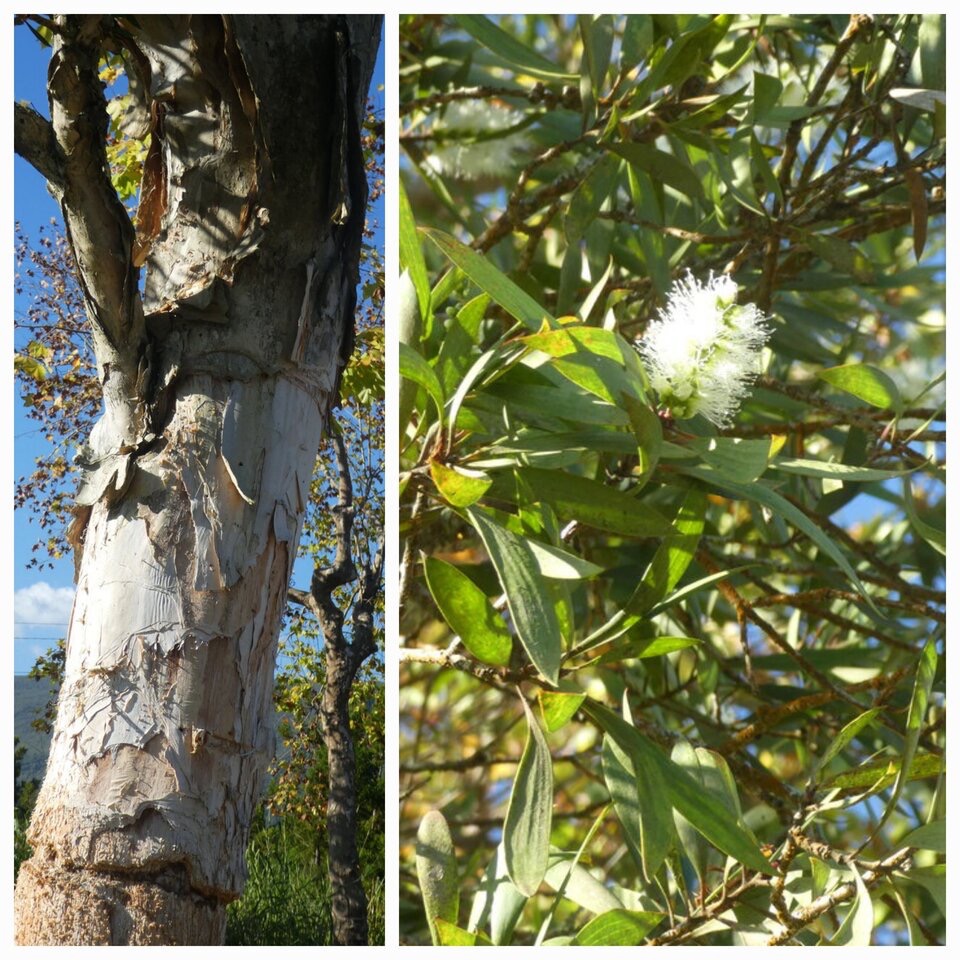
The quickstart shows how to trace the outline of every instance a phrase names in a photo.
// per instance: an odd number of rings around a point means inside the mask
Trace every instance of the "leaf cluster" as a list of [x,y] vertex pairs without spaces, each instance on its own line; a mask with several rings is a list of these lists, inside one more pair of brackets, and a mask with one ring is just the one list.
[[[944,659],[943,146],[937,96],[918,110],[902,90],[942,90],[943,19],[935,16],[416,16],[401,21],[400,374],[401,678],[401,829],[405,936],[442,943],[799,943],[936,942],[943,938],[943,854]],[[676,280],[723,271],[772,319],[765,369],[732,427],[662,416],[634,344]],[[459,877],[460,897],[429,901],[417,872],[417,825],[441,811],[452,839],[443,870]],[[495,152],[500,170],[470,155]],[[505,105],[520,119],[502,126]]]

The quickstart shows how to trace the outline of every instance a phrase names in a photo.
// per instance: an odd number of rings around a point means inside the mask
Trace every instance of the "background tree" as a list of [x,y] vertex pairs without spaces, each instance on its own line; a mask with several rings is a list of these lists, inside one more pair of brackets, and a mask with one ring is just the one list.
[[[49,122],[24,104],[16,110],[16,149],[46,177],[62,208],[84,298],[104,410],[79,458],[84,471],[69,539],[79,560],[78,596],[67,644],[67,660],[51,759],[28,837],[39,854],[23,866],[17,885],[17,931],[20,942],[197,943],[222,941],[226,903],[243,888],[243,849],[272,740],[269,719],[276,636],[318,442],[350,350],[366,187],[360,128],[380,27],[375,17],[161,17],[31,17],[52,37]],[[144,159],[136,231],[110,180],[106,153],[108,120],[98,67],[109,52],[123,56],[132,93],[126,120],[151,141]],[[139,266],[148,268],[141,293]]]
[[401,22],[401,376],[401,845],[402,933],[410,942],[627,944],[943,943],[945,925],[944,768],[944,22],[941,16],[406,16]]

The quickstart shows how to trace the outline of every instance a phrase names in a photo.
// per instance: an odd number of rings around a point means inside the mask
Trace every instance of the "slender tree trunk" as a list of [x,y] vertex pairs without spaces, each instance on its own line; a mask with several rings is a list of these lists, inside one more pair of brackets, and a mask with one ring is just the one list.
[[[357,568],[353,558],[352,533],[355,510],[349,460],[343,437],[336,433],[331,437],[336,454],[339,476],[337,504],[334,509],[336,526],[334,562],[330,566],[314,568],[310,593],[291,589],[291,599],[310,608],[318,620],[324,637],[325,682],[320,707],[324,743],[327,751],[329,785],[326,812],[328,843],[328,873],[331,885],[334,938],[339,945],[367,944],[368,937],[367,898],[363,888],[357,843],[357,802],[355,748],[350,726],[350,695],[360,665],[376,651],[374,607],[382,585],[383,547],[370,552],[371,559]],[[358,584],[350,612],[350,640],[344,634],[344,613],[335,596],[336,589],[352,583]]]
[[[77,594],[68,637],[65,673],[47,773],[28,835],[35,856],[22,867],[15,894],[16,937],[24,944],[210,944],[223,942],[226,904],[242,892],[250,820],[273,748],[272,695],[276,638],[318,445],[350,347],[366,193],[358,130],[378,41],[379,20],[369,16],[183,16],[60,17],[50,70],[51,124],[18,108],[16,147],[46,175],[60,201],[83,285],[104,391],[104,414],[81,457],[85,469],[71,536],[79,561]],[[105,110],[96,70],[101,50],[122,48],[151,146],[145,166],[136,234],[114,194],[104,167]],[[147,264],[145,293],[138,293],[139,264]]]
[[355,749],[349,723],[349,699],[356,671],[349,655],[328,650],[326,657],[326,680],[321,707],[324,739],[328,757],[329,787],[326,815],[328,840],[328,871],[331,885],[334,934],[337,943],[346,945],[367,944],[368,938],[367,899],[362,883],[356,837],[357,829]]

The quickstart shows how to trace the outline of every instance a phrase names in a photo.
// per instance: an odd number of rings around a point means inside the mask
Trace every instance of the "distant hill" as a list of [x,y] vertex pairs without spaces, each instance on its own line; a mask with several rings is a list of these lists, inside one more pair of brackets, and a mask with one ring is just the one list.
[[21,780],[42,779],[49,749],[49,736],[39,732],[30,725],[32,721],[42,715],[51,691],[50,681],[46,679],[35,680],[27,676],[14,676],[14,734],[27,749],[21,764]]

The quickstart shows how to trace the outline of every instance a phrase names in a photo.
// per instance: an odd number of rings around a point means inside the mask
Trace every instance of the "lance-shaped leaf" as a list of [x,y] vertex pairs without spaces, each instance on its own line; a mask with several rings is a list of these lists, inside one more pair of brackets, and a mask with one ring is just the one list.
[[858,947],[870,945],[874,921],[874,912],[870,894],[857,869],[855,863],[850,863],[849,868],[852,872],[856,890],[853,902],[839,927],[827,943],[834,946]]
[[659,783],[669,798],[671,808],[682,814],[709,842],[748,868],[771,874],[772,870],[756,842],[729,811],[716,804],[704,803],[703,788],[680,767],[672,763],[648,738],[614,713],[589,699],[582,708],[604,732],[610,735],[633,762],[641,790],[649,783]]
[[908,778],[911,765],[916,755],[922,728],[925,722],[929,698],[935,677],[938,659],[936,648],[938,636],[934,635],[927,642],[920,656],[911,699],[909,706],[900,766],[888,804],[879,822],[872,832],[872,836],[876,835],[895,809]]
[[[726,809],[737,822],[742,824],[741,808],[734,780],[725,760],[720,754],[703,747],[695,747],[685,740],[680,740],[675,745],[671,754],[671,761],[681,767],[700,785],[705,802]],[[709,851],[703,837],[683,814],[675,809],[674,816],[678,835],[684,850],[694,867],[702,885],[707,875]]]
[[434,229],[421,228],[422,232],[485,293],[502,306],[505,310],[530,329],[539,329],[544,319],[553,320],[549,313],[524,291],[481,255],[447,234]]
[[533,896],[540,886],[548,867],[553,798],[552,760],[546,740],[533,712],[522,698],[528,726],[528,737],[516,774],[503,829],[503,843],[508,874],[518,890],[526,896]]
[[563,689],[556,691],[540,691],[538,697],[545,725],[548,732],[554,732],[566,724],[576,713],[586,696],[574,683],[565,680],[560,682]]
[[509,662],[512,646],[512,638],[506,625],[481,589],[465,574],[454,566],[437,558],[427,557],[423,563],[428,587],[438,608],[453,632],[458,635],[469,651],[481,661],[502,667]]
[[572,942],[576,946],[633,946],[640,945],[645,937],[663,921],[665,915],[661,913],[617,909],[593,918],[577,933]]
[[652,537],[665,536],[673,532],[673,527],[659,512],[636,497],[599,482],[564,472],[525,467],[519,473],[537,500],[548,502],[562,521],[576,520],[588,526],[629,537]]
[[848,364],[822,370],[817,374],[823,380],[873,406],[898,412],[903,409],[903,402],[897,385],[885,372],[869,364]]
[[471,505],[481,498],[490,486],[492,481],[487,475],[481,472],[459,467],[449,467],[437,461],[430,461],[430,473],[435,485],[447,502],[456,507],[463,507]]
[[465,514],[480,535],[504,592],[517,634],[531,661],[548,681],[555,685],[558,681],[562,650],[562,641],[559,623],[552,599],[547,590],[531,548],[524,539],[496,523],[481,511],[469,507]]
[[704,526],[707,500],[704,492],[692,489],[687,494],[678,512],[670,535],[662,541],[636,589],[624,608],[633,613],[643,613],[662,600],[674,589],[686,571],[695,554]]
[[519,891],[507,873],[504,849],[501,842],[488,865],[472,905],[468,929],[475,932],[488,923],[492,942],[496,945],[508,944],[528,898]]
[[456,925],[459,909],[459,881],[454,847],[447,823],[442,813],[432,809],[422,819],[417,833],[416,854],[416,866],[421,895],[433,942],[436,946],[442,942],[437,925],[437,920]]
[[602,754],[604,779],[628,841],[640,856],[645,879],[650,883],[666,858],[676,838],[670,800],[662,780],[656,777],[640,779],[632,755],[622,748],[614,738],[608,735],[603,740]]
[[880,616],[872,598],[865,588],[850,562],[836,543],[797,507],[774,490],[761,483],[743,484],[737,483],[698,467],[683,467],[678,470],[700,479],[721,489],[736,498],[756,502],[768,508],[788,521],[805,534],[843,570],[874,612]]

